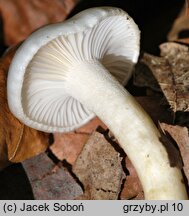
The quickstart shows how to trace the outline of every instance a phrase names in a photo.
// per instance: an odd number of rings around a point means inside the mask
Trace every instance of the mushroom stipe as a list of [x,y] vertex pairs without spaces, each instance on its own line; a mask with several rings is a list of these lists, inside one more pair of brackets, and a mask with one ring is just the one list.
[[96,115],[107,125],[117,139],[124,150],[132,162],[138,174],[144,190],[145,199],[162,199],[166,200],[181,199],[187,199],[187,195],[181,172],[178,168],[170,166],[168,155],[160,140],[160,134],[152,121],[140,106],[122,85],[126,83],[131,75],[134,64],[137,62],[140,48],[139,43],[140,37],[140,33],[137,26],[129,15],[120,9],[109,7],[87,9],[65,22],[51,25],[42,28],[33,33],[19,48],[14,57],[9,70],[8,79],[8,101],[10,109],[15,116],[25,124],[38,130],[49,132],[65,132],[73,130],[81,126],[90,120]]

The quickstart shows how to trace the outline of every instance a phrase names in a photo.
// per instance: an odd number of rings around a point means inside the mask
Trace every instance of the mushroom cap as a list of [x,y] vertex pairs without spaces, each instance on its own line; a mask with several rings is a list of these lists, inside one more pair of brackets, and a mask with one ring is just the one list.
[[[64,86],[66,79],[66,75],[74,65],[76,69],[78,63],[93,60],[100,61],[119,82],[125,85],[131,75],[134,64],[137,62],[139,54],[139,47],[140,33],[137,26],[129,15],[119,8],[105,7],[88,9],[61,23],[53,24],[43,27],[32,34],[18,49],[10,65],[8,76],[7,91],[9,108],[14,115],[21,121],[28,126],[42,131],[51,132],[66,132],[71,131],[83,125],[93,118],[95,114],[80,103],[77,99],[72,97],[65,91]],[[77,70],[74,75],[77,76]]]

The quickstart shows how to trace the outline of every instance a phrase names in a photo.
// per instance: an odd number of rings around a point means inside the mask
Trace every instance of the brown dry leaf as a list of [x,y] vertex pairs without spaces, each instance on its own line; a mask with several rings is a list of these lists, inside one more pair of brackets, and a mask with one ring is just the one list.
[[150,69],[144,61],[143,63],[143,59],[144,58],[140,59],[135,68],[134,74],[133,79],[134,77],[133,81],[134,85],[140,87],[147,87],[155,91],[160,92],[161,92],[161,89],[157,81],[153,75]]
[[177,145],[175,141],[170,135],[170,134],[165,131],[160,122],[159,124],[159,131],[161,136],[160,139],[161,142],[165,148],[168,155],[169,162],[171,167],[179,167],[177,168],[181,169],[183,168],[183,164],[181,155],[178,149],[177,150]]
[[170,41],[172,41],[189,42],[189,40],[187,36],[188,35],[189,25],[189,13],[188,0],[186,0],[186,3],[176,19],[175,20],[167,36],[167,40]]
[[187,176],[188,184],[189,182],[189,138],[188,129],[185,127],[183,127],[175,125],[171,125],[163,123],[161,123],[161,126],[163,129],[165,131],[174,139],[177,144],[180,151],[181,157],[182,155],[183,164],[184,164],[183,168],[186,178]]
[[186,9],[186,13],[189,17],[189,0],[185,0],[185,9],[186,7],[185,11]]
[[94,132],[90,137],[88,141],[85,145],[81,153],[73,166],[73,171],[83,185],[84,189],[84,195],[78,199],[101,200],[113,200],[117,199],[120,191],[122,182],[124,177],[124,173],[122,169],[121,160],[119,154],[105,138],[102,134],[98,132]]
[[10,113],[7,102],[6,87],[7,72],[12,58],[15,52],[16,47],[10,50],[6,54],[0,61],[0,168],[3,168],[8,162],[8,160],[12,162],[18,162],[26,159],[42,152],[47,148],[48,144],[48,135],[44,133],[35,130],[27,127],[20,122]]
[[54,155],[60,160],[66,160],[68,163],[73,164],[77,158],[81,151],[84,145],[89,138],[93,131],[95,131],[98,126],[99,128],[99,126],[105,129],[107,129],[107,127],[96,117],[88,123],[82,127],[73,132],[65,133],[55,133],[54,136],[54,140],[55,140],[53,144],[50,148]]
[[189,44],[189,0],[185,0],[185,4],[183,8],[178,16],[175,20],[172,26],[170,31],[169,32],[167,37],[168,41],[175,41],[187,44]]
[[[172,42],[168,42],[170,43],[165,43],[160,46],[161,52],[161,57],[157,57],[149,54],[145,54],[141,60],[141,62],[147,66],[151,71],[153,75],[156,79],[172,109],[174,112],[179,111],[189,111],[189,52],[187,46],[177,44]],[[149,85],[150,87],[150,82]]]
[[3,20],[4,36],[6,45],[11,45],[16,44],[21,41],[28,37],[32,32],[38,28],[47,24],[59,22],[64,20],[76,4],[76,0],[42,0],[44,1],[38,0],[0,0],[0,7],[1,15]]
[[126,167],[129,172],[129,174],[126,178],[126,180],[124,184],[123,190],[121,191],[120,198],[124,200],[133,199],[139,200],[143,200],[144,199],[144,195],[143,191],[142,186],[139,179],[135,169],[132,164],[128,157],[126,157]]
[[[173,118],[171,114],[172,113],[168,111],[167,107],[161,104],[161,97],[157,96],[144,96],[142,97],[135,97],[135,98],[137,101],[144,109],[152,119],[156,125],[158,125],[158,121],[164,122],[171,123]],[[155,113],[154,111],[155,109]]]
[[89,136],[88,134],[78,134],[74,132],[69,132],[71,133],[55,133],[54,136],[54,142],[50,147],[51,150],[54,155],[61,161],[66,160],[69,164],[73,164],[81,151]]
[[24,168],[29,180],[32,187],[34,198],[37,200],[58,200],[73,199],[78,196],[82,194],[83,192],[81,188],[71,175],[68,172],[68,171],[61,166],[56,166],[44,152],[36,157],[30,159],[23,162],[22,164]]

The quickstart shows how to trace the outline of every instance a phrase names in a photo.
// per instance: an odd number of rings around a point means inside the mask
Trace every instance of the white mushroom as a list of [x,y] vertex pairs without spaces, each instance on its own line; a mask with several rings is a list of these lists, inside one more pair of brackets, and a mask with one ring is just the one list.
[[187,196],[181,172],[178,168],[170,166],[167,152],[159,139],[160,135],[158,131],[148,116],[128,92],[124,89],[120,83],[125,84],[130,77],[133,66],[137,61],[139,53],[139,32],[138,28],[132,19],[122,9],[107,7],[89,9],[84,11],[63,23],[54,24],[42,28],[31,35],[20,47],[16,53],[10,67],[8,77],[8,101],[10,109],[15,116],[27,125],[38,130],[49,132],[65,132],[73,130],[81,126],[86,123],[96,115],[109,127],[132,162],[142,183],[146,199],[187,199]]

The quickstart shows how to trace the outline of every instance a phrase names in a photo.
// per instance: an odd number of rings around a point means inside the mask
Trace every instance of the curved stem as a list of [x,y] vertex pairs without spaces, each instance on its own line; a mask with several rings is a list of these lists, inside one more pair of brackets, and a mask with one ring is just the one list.
[[97,115],[108,127],[113,133],[124,150],[132,162],[136,170],[143,187],[145,195],[145,199],[188,199],[183,181],[181,171],[177,168],[170,167],[168,156],[166,151],[159,139],[160,137],[159,133],[152,121],[137,102],[133,98],[110,74],[100,62],[96,61],[82,63],[73,68],[73,72],[70,72],[67,78],[67,89],[69,93]]

